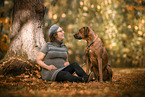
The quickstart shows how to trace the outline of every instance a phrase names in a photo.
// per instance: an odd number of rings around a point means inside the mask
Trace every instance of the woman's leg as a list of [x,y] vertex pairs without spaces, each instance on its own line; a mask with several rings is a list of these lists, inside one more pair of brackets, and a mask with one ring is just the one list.
[[75,76],[70,73],[67,71],[61,71],[57,74],[56,79],[56,81],[61,82],[65,81],[74,82],[83,82],[83,79],[80,77]]
[[75,71],[76,73],[79,77],[83,77],[87,76],[87,75],[84,70],[80,67],[78,63],[74,62],[76,63],[73,63],[69,65],[64,69],[61,71],[67,71],[71,73],[69,74],[73,74]]

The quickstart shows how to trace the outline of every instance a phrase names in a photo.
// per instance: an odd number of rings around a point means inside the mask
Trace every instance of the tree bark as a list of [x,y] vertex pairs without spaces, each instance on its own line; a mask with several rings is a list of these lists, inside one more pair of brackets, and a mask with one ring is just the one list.
[[13,57],[17,57],[31,60],[32,61],[36,61],[37,56],[40,49],[45,42],[42,29],[43,27],[43,19],[45,11],[45,9],[43,5],[41,0],[14,0],[13,15],[13,20],[11,36],[11,40],[10,44],[9,49],[5,57],[6,58]]

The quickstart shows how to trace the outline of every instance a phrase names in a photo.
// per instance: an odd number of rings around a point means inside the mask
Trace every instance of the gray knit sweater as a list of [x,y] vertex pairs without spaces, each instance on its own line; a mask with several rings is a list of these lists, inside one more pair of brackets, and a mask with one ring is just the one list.
[[44,68],[43,67],[41,73],[42,79],[51,81],[55,81],[57,75],[59,71],[60,71],[65,68],[64,65],[65,62],[67,58],[68,54],[67,48],[63,43],[62,45],[62,41],[57,40],[53,42],[49,42],[44,45],[41,49],[40,51],[44,53],[45,54],[46,54],[43,60],[45,64],[49,65],[47,66],[52,65],[53,65],[58,68],[54,70],[50,70],[50,71]]

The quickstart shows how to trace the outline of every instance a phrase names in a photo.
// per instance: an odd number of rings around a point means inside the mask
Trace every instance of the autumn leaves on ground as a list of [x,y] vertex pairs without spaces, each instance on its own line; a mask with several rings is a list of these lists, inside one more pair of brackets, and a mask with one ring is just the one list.
[[[83,97],[87,96],[92,97],[90,96],[99,97],[145,97],[145,68],[113,68],[114,75],[113,76],[113,83],[107,82],[102,83],[94,81],[87,83],[74,83],[66,82],[62,83],[47,81],[42,81],[44,80],[38,78],[39,72],[36,72],[36,70],[31,71],[31,73],[33,72],[35,72],[35,77],[34,74],[30,74],[30,72],[20,74],[22,75],[12,76],[8,76],[0,75],[0,97],[16,97],[14,96],[21,97],[58,97],[62,96],[67,97],[65,96],[73,97],[71,96],[78,97]],[[7,65],[7,69],[8,67],[10,65]],[[82,68],[85,69],[85,67]]]

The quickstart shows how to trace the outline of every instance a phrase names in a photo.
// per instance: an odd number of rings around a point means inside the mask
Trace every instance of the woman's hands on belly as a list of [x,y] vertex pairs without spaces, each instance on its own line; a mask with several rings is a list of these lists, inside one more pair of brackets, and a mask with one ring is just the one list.
[[69,65],[70,63],[69,62],[65,62],[64,65],[65,67]]
[[49,65],[49,70],[52,70],[57,69],[54,65]]

